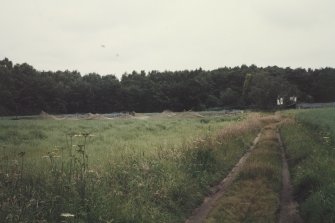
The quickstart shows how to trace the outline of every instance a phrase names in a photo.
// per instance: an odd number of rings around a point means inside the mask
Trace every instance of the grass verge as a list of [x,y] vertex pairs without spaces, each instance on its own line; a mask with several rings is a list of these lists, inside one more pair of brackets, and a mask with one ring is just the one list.
[[294,195],[300,206],[300,213],[305,222],[335,222],[335,165],[335,147],[334,143],[335,129],[335,109],[315,109],[297,113],[294,120],[286,124],[282,129],[282,134],[288,158],[290,171],[294,189]]

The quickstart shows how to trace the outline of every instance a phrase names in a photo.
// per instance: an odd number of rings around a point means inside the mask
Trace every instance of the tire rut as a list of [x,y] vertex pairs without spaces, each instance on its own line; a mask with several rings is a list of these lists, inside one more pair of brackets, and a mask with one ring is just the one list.
[[284,146],[280,135],[279,131],[277,131],[277,136],[281,151],[282,161],[282,189],[280,199],[280,206],[279,223],[299,223],[303,222],[298,212],[298,205],[296,201],[294,201],[293,196],[293,188],[290,179],[290,174],[289,172],[287,158],[286,158]]
[[207,196],[204,200],[201,206],[194,210],[193,213],[190,218],[189,218],[184,222],[187,223],[199,223],[204,222],[204,221],[211,210],[216,206],[217,202],[224,194],[227,190],[228,188],[233,182],[238,175],[243,165],[250,155],[252,150],[254,149],[258,142],[260,138],[262,130],[260,132],[254,140],[252,144],[247,151],[240,159],[226,177],[216,186],[211,189],[211,195]]

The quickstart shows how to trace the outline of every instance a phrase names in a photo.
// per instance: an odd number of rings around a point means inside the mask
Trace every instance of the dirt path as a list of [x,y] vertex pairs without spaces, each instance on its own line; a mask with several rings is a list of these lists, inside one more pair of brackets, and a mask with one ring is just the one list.
[[[210,211],[217,206],[218,202],[233,182],[238,175],[242,168],[245,162],[248,158],[253,150],[256,146],[261,136],[260,132],[253,142],[252,146],[248,150],[226,177],[219,184],[211,189],[212,194],[205,198],[201,206],[193,211],[192,216],[184,223],[199,223],[204,222]],[[280,196],[280,206],[279,223],[299,223],[303,222],[297,210],[298,205],[294,200],[292,194],[292,185],[290,181],[290,177],[287,160],[285,155],[285,151],[283,145],[280,134],[278,130],[278,123],[274,124],[274,123],[263,128],[271,127],[271,128],[277,129],[276,137],[278,141],[280,147],[282,160],[282,190]]]
[[209,212],[216,206],[217,202],[223,195],[226,191],[227,189],[233,182],[238,175],[243,165],[249,156],[250,156],[251,152],[255,147],[258,142],[261,135],[261,133],[259,133],[257,137],[254,140],[252,145],[244,155],[238,162],[226,177],[221,181],[219,185],[216,186],[211,189],[212,194],[205,198],[201,206],[193,211],[193,212],[192,216],[188,219],[187,219],[185,223],[199,223],[204,222]]
[[303,222],[297,210],[298,205],[297,204],[294,200],[292,194],[293,190],[292,185],[290,181],[290,175],[288,167],[287,159],[286,159],[284,147],[279,132],[277,132],[277,135],[281,150],[282,160],[283,169],[282,170],[282,188],[280,202],[280,208],[279,223],[299,223]]

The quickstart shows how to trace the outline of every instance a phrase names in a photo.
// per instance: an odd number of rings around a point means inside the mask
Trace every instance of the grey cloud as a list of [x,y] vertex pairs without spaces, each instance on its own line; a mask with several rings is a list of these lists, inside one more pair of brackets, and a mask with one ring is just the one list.
[[243,64],[274,65],[300,67],[334,66],[335,49],[333,45],[335,18],[333,11],[335,4],[330,0],[252,0],[140,0],[102,0],[98,1],[80,0],[29,0],[25,1],[13,0],[2,4],[4,9],[0,15],[0,21],[4,21],[0,38],[0,57],[8,57],[16,62],[27,62],[42,70],[77,69],[83,73],[96,72],[103,74],[112,73],[120,75],[126,71],[139,70],[164,70],[193,69],[201,66],[205,69],[212,69],[222,66],[234,66]]

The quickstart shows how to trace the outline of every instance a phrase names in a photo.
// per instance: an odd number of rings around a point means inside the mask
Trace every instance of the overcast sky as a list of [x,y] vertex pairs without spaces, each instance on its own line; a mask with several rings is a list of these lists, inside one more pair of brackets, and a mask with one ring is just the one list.
[[286,67],[335,67],[335,0],[329,0],[9,0],[0,0],[0,21],[1,25],[0,40],[0,59],[7,57],[15,63],[27,62],[39,70],[77,70],[84,74],[91,72],[120,75],[133,70],[179,70],[200,68],[213,69],[220,67],[255,64],[259,66],[276,65]]

